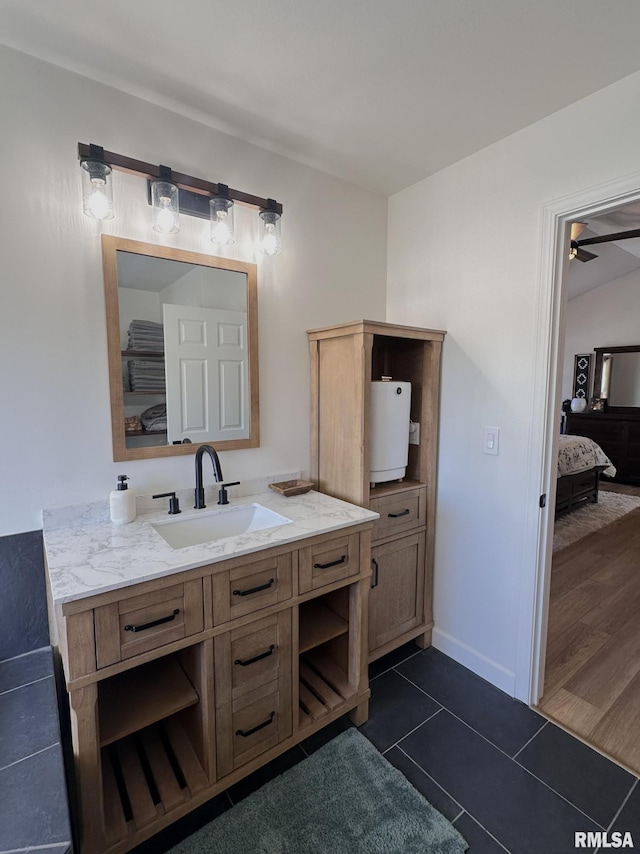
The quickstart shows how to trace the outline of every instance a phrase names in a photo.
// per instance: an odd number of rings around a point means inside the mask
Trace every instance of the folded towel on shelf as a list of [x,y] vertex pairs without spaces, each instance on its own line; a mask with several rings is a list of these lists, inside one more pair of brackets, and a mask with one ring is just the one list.
[[152,321],[136,319],[129,324],[128,333],[128,349],[135,350],[146,350],[162,352],[164,349],[164,343],[163,324]]
[[165,392],[165,381],[164,360],[152,361],[130,359],[127,366],[128,370],[129,385],[130,391],[152,391]]
[[157,404],[150,407],[141,413],[140,418],[142,424],[146,430],[164,430],[167,426],[166,404]]
[[162,334],[163,325],[162,323],[149,320],[137,319],[133,319],[129,325],[129,329],[136,332],[141,331],[148,331]]

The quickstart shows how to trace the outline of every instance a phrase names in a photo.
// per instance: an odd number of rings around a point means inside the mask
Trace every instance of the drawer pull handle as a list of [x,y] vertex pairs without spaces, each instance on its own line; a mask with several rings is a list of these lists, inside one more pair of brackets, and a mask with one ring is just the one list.
[[347,559],[347,555],[342,555],[340,559],[324,564],[318,563],[314,563],[314,568],[319,569],[325,569],[339,565],[345,563]]
[[388,517],[391,518],[396,518],[404,516],[409,514],[410,513],[410,509],[408,508],[396,513],[388,513]]
[[241,730],[239,729],[235,731],[235,734],[243,737],[247,737],[260,730],[272,723],[277,712],[273,711],[269,714],[269,718],[256,726],[248,730]]
[[248,595],[267,589],[272,586],[276,579],[271,578],[268,582],[262,585],[252,588],[245,590],[233,590],[233,596],[244,596]]
[[176,616],[180,613],[180,609],[175,608],[172,614],[148,623],[138,626],[129,624],[124,626],[124,631],[139,632],[174,620]]
[[245,660],[236,659],[234,662],[235,665],[243,666],[247,666],[272,655],[276,647],[272,643],[268,650],[252,658]]
[[374,571],[372,576],[372,580],[371,587],[372,589],[378,586],[379,567],[378,562],[374,557],[371,562],[373,566]]

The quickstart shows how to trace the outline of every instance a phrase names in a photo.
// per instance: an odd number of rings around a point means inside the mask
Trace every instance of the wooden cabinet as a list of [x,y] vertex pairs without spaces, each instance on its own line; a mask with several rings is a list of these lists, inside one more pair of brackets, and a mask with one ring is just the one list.
[[617,412],[613,411],[586,413],[568,413],[566,433],[588,437],[600,445],[605,453],[611,460],[617,471],[614,481],[632,485],[640,485],[640,412],[627,407],[625,411]]
[[[312,454],[311,474],[320,491],[381,513],[373,532],[374,576],[370,599],[369,656],[371,661],[414,638],[420,645],[430,645],[432,624],[432,575],[439,412],[440,360],[445,332],[370,321],[361,321],[308,331],[311,358]],[[370,485],[371,426],[370,421],[371,382],[385,377],[411,383],[411,420],[420,424],[419,444],[410,444],[408,465],[404,481]]]
[[348,711],[358,725],[368,716],[367,629],[372,523],[368,522],[239,557],[57,606],[52,632],[61,656],[68,691],[81,854],[122,854]]
[[425,576],[425,531],[383,542],[372,549],[373,576],[370,597],[369,632],[369,650],[383,649],[398,638],[402,638],[418,629],[422,631],[426,614],[431,618],[430,600],[425,606],[425,589],[431,590]]

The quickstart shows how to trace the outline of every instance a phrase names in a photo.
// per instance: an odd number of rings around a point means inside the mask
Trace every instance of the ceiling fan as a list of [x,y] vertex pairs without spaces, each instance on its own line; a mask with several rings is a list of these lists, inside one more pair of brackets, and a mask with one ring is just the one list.
[[579,235],[581,234],[587,225],[587,223],[577,222],[571,223],[570,248],[570,260],[576,258],[582,262],[587,262],[599,256],[582,248],[586,246],[634,238],[640,238],[640,228],[604,235],[600,235],[582,240],[578,240]]

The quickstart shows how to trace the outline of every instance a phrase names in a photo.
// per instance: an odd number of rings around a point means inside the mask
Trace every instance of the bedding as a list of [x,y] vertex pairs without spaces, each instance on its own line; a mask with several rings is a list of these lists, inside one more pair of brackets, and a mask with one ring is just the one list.
[[558,467],[557,474],[559,478],[568,475],[590,470],[597,466],[607,466],[601,472],[610,477],[615,477],[616,470],[611,461],[597,443],[586,437],[570,435],[561,435],[559,444],[558,457]]

